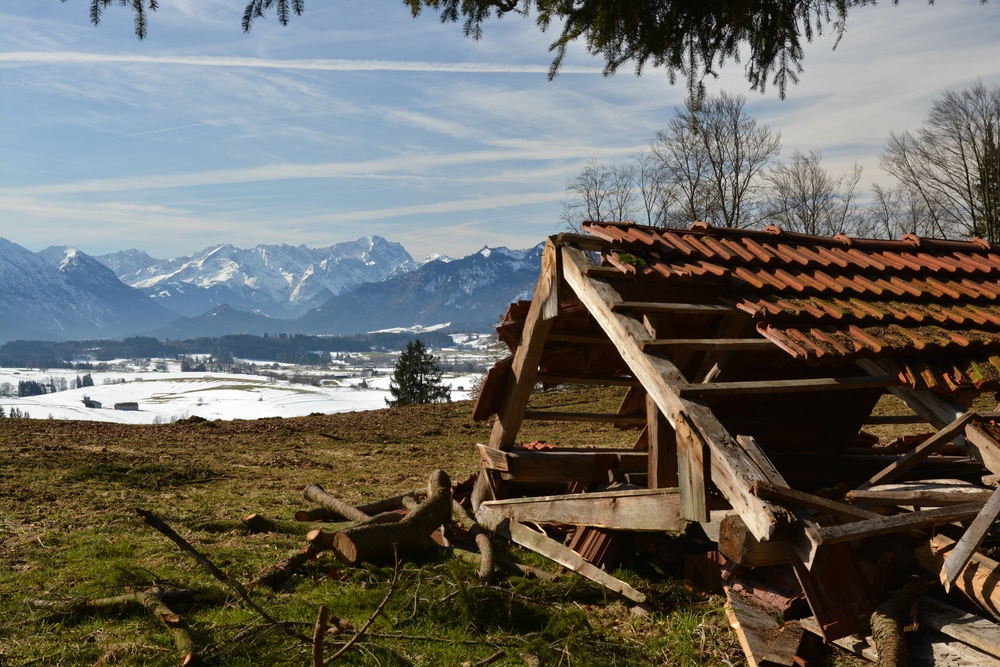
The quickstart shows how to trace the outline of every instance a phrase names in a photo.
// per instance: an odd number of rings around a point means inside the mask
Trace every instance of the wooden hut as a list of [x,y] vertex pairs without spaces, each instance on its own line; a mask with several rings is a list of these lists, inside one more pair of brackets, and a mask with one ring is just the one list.
[[[883,535],[919,535],[946,587],[958,587],[986,613],[998,617],[995,573],[977,550],[1000,511],[1000,495],[982,483],[983,476],[1000,474],[997,413],[969,411],[974,399],[1000,390],[1000,247],[982,240],[948,241],[908,236],[896,241],[802,235],[771,227],[761,231],[735,230],[695,223],[688,229],[661,229],[626,223],[584,223],[585,234],[562,234],[549,239],[532,301],[512,304],[498,331],[512,354],[490,370],[475,409],[475,419],[496,418],[489,442],[478,445],[482,468],[474,496],[479,521],[636,601],[644,596],[587,561],[583,543],[567,546],[532,528],[531,524],[568,523],[602,530],[679,531],[694,521],[705,526],[730,561],[751,566],[790,560],[824,638],[834,640],[866,629],[879,595],[854,554],[864,540]],[[616,422],[641,429],[634,450],[532,450],[521,447],[523,423],[536,419]],[[535,384],[621,385],[629,388],[617,415],[539,412],[527,409]],[[887,422],[927,423],[937,433],[910,448],[864,448],[863,426]],[[561,484],[575,491],[616,476],[634,482],[623,489],[586,493],[529,494]],[[909,413],[878,417],[871,413],[886,391],[901,399]],[[892,487],[888,483],[933,478],[972,482],[970,489],[952,486]]]

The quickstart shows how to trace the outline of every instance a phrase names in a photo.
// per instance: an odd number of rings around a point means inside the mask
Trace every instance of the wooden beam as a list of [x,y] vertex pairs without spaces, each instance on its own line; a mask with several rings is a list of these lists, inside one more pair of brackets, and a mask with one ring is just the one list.
[[974,502],[986,503],[993,494],[993,490],[963,485],[952,490],[938,489],[917,489],[913,490],[899,489],[883,489],[879,488],[849,491],[845,498],[850,504],[884,506],[939,507]]
[[535,483],[607,482],[609,469],[621,469],[627,472],[646,472],[648,453],[634,450],[578,450],[560,449],[552,451],[500,451],[481,444],[476,444],[483,470],[497,472],[504,481]]
[[591,526],[615,530],[668,532],[674,534],[683,533],[688,522],[680,516],[680,500],[677,488],[667,489],[647,489],[571,494],[490,501],[483,504],[506,517],[520,522],[555,523]]
[[786,544],[779,540],[760,542],[750,533],[742,519],[736,514],[725,516],[720,522],[717,541],[719,550],[726,558],[746,567],[757,567],[784,563],[788,562]]
[[[903,386],[889,387],[889,391],[903,402],[915,413],[937,428],[943,428],[965,413],[967,409],[951,397],[926,391],[919,391]],[[894,368],[884,360],[860,359],[855,363],[871,376],[893,375]]]
[[611,341],[601,332],[590,333],[584,332],[551,332],[548,336],[547,340],[551,342],[570,343],[593,344],[599,344],[610,345]]
[[678,487],[678,467],[677,440],[674,430],[653,399],[647,393],[646,397],[647,423],[648,477],[646,482],[651,489]]
[[[506,386],[491,434],[489,446],[501,450],[510,449],[514,444],[523,419],[523,414],[534,388],[537,371],[544,349],[545,338],[559,314],[559,269],[560,255],[551,238],[543,249],[540,275],[535,287],[532,301],[527,313],[520,343],[514,354]],[[475,508],[482,500],[496,498],[498,492],[493,477],[485,470],[477,479],[472,496],[472,504]]]
[[753,437],[746,435],[737,435],[736,440],[737,444],[741,447],[761,471],[764,477],[771,485],[785,487],[789,486],[781,474],[776,468],[773,463]]
[[677,368],[667,360],[643,353],[640,348],[641,342],[653,339],[636,316],[613,311],[623,300],[607,283],[586,277],[584,270],[587,260],[583,251],[570,247],[563,247],[563,278],[613,341],[635,377],[639,378],[660,409],[676,430],[678,414],[686,413],[711,451],[710,460],[712,480],[758,539],[766,540],[785,529],[795,520],[788,511],[752,496],[745,491],[763,475],[739,450],[732,438],[704,403],[682,399],[674,389],[688,382]]
[[531,529],[518,522],[502,516],[499,512],[491,509],[482,503],[476,513],[477,520],[492,531],[548,558],[614,591],[635,602],[645,602],[646,596],[625,583],[586,561],[575,551],[541,533]]
[[762,393],[789,393],[793,392],[868,389],[880,388],[898,385],[899,381],[896,377],[886,376],[877,377],[859,376],[861,377],[795,379],[689,384],[680,387],[680,396],[711,396]]
[[510,449],[513,445],[522,420],[524,411],[534,387],[538,366],[541,359],[547,334],[553,325],[559,309],[558,290],[558,270],[559,254],[550,239],[543,252],[541,272],[525,322],[520,343],[514,355],[512,366],[512,376],[490,438],[490,446],[502,450]]
[[614,311],[624,311],[681,314],[715,314],[724,315],[739,311],[735,307],[724,305],[671,303],[655,302],[623,301],[619,299],[611,306]]
[[795,620],[783,625],[779,625],[772,610],[764,608],[747,597],[725,586],[726,600],[725,608],[730,625],[736,633],[750,667],[792,667],[803,635],[803,629]]
[[674,339],[655,339],[642,344],[643,351],[648,352],[692,351],[746,351],[775,350],[779,349],[770,340],[763,338],[728,338],[724,339],[716,338],[678,338]]
[[779,486],[759,481],[754,483],[753,493],[759,497],[786,503],[791,503],[818,512],[851,520],[866,519],[883,519],[882,515],[874,512],[792,489],[785,486]]
[[886,425],[909,424],[918,424],[927,423],[926,419],[918,415],[870,415],[864,422],[865,425]]
[[974,553],[978,548],[1000,514],[1000,489],[997,488],[948,556],[940,576],[946,592],[950,592],[951,587]]
[[576,422],[607,423],[613,423],[637,426],[645,425],[647,417],[636,415],[624,415],[613,413],[562,412],[538,410],[524,410],[523,419],[528,420],[537,420]]
[[964,435],[966,449],[994,474],[1000,474],[1000,444],[976,423],[968,423],[965,428]]
[[583,375],[556,374],[548,373],[537,373],[536,380],[545,384],[553,385],[558,384],[570,384],[632,387],[641,385],[638,379],[627,377],[601,376]]
[[968,519],[977,515],[982,510],[983,504],[974,502],[954,506],[890,516],[881,516],[877,519],[871,519],[833,526],[819,528],[819,535],[823,544],[830,544],[867,538]]
[[973,416],[974,412],[966,412],[923,442],[916,446],[913,450],[896,460],[857,488],[863,490],[881,484],[890,483],[909,470],[918,463],[941,449],[957,435],[963,433],[965,425]]

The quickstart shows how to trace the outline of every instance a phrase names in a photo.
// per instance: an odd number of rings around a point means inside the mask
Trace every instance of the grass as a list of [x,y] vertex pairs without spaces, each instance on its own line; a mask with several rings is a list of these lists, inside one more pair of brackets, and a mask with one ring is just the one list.
[[[45,420],[0,420],[0,618],[0,665],[176,665],[177,653],[165,628],[145,612],[133,610],[65,615],[30,608],[29,599],[70,602],[162,587],[194,589],[199,601],[174,608],[190,626],[210,665],[311,665],[310,648],[265,624],[227,589],[159,534],[143,525],[132,508],[140,507],[157,513],[211,560],[239,581],[247,581],[303,545],[301,536],[196,529],[200,521],[238,518],[253,512],[284,520],[306,505],[300,490],[314,481],[345,501],[358,504],[424,486],[430,471],[439,466],[461,481],[478,467],[472,443],[488,441],[490,424],[471,422],[471,402],[301,418],[222,422],[186,420],[167,425],[131,425]],[[496,665],[522,665],[528,651],[550,666],[739,665],[745,662],[718,597],[701,594],[681,580],[654,576],[653,569],[617,573],[647,593],[654,612],[648,617],[633,616],[630,607],[582,577],[569,577],[553,582],[508,577],[486,587],[477,582],[473,567],[441,551],[421,561],[402,563],[398,589],[368,635],[337,662],[344,665],[423,666],[474,664],[502,649],[507,653]],[[251,597],[272,615],[309,636],[321,603],[349,627],[326,641],[331,650],[363,624],[387,592],[393,569],[390,563],[347,568],[325,553],[292,579],[289,589],[278,593],[254,590]],[[604,425],[531,422],[529,437],[567,446],[631,446],[635,433]],[[538,395],[533,408],[614,412],[621,392],[584,390]],[[550,569],[555,566],[532,553],[509,547],[503,557]]]

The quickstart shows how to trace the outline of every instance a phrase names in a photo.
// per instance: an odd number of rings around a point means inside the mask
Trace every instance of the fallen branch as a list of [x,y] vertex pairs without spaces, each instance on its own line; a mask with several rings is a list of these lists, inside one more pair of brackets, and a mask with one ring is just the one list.
[[323,654],[323,641],[327,628],[329,613],[328,609],[323,604],[319,608],[314,628],[312,647],[312,655],[314,667],[324,667]]
[[463,506],[452,500],[452,514],[468,532],[473,537],[481,555],[481,561],[477,576],[485,583],[490,583],[494,575],[494,554],[492,544],[487,533],[483,531],[478,523]]
[[[541,569],[507,560],[499,559],[495,559],[493,563],[494,569],[503,571],[514,576],[523,576],[532,577],[546,581],[555,581],[560,579],[561,575],[555,574]],[[457,548],[453,552],[455,556],[480,566],[483,558],[481,554]]]
[[[368,504],[358,506],[354,509],[368,515],[374,515],[408,508],[405,503],[407,498],[413,498],[420,501],[427,497],[427,490],[413,490],[408,492]],[[324,507],[319,507],[295,512],[295,520],[299,522],[332,521],[343,519],[345,515],[340,512]],[[342,501],[337,501],[338,507],[342,505]]]
[[335,513],[347,519],[355,521],[362,521],[371,517],[369,514],[336,498],[328,493],[318,484],[311,484],[304,489],[303,494],[306,499],[315,502],[325,509]]
[[182,618],[170,609],[164,601],[165,598],[176,600],[193,599],[194,595],[193,591],[165,591],[157,587],[147,592],[141,592],[103,598],[78,600],[66,602],[61,602],[46,600],[29,600],[28,603],[31,608],[50,610],[62,615],[75,615],[98,611],[119,611],[129,607],[140,606],[159,620],[169,631],[180,656],[180,666],[192,666],[200,663],[196,645],[188,626]]
[[389,589],[383,599],[365,623],[352,638],[326,661],[320,664],[324,667],[332,663],[336,660],[361,639],[383,610],[396,590],[400,568],[400,560],[397,552],[395,559],[395,564],[392,579],[390,583]]
[[248,534],[267,533],[274,533],[296,535],[306,534],[311,528],[298,522],[281,521],[269,519],[259,514],[254,513],[239,520],[218,519],[198,522],[190,525],[192,529],[209,532],[219,532],[242,531]]
[[279,628],[286,634],[308,644],[312,642],[309,638],[289,628],[272,617],[251,599],[243,586],[237,581],[221,571],[206,557],[180,536],[167,524],[153,513],[139,508],[134,509],[147,525],[153,528],[172,541],[184,552],[189,555],[208,573],[222,583],[230,587],[246,604],[271,625]]

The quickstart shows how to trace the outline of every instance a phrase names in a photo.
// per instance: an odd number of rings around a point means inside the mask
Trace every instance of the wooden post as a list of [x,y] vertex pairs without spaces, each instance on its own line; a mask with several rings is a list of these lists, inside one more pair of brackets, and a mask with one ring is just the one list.
[[710,452],[701,437],[690,425],[684,414],[680,413],[677,417],[676,437],[678,485],[680,489],[681,509],[681,516],[690,521],[705,522],[710,521],[707,502],[707,485],[710,479]]
[[652,489],[678,487],[678,465],[676,433],[653,399],[647,393],[646,398],[647,422],[648,463],[648,487]]

